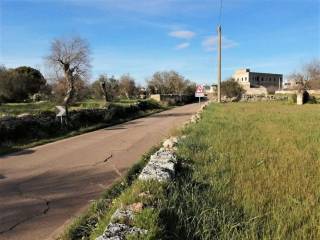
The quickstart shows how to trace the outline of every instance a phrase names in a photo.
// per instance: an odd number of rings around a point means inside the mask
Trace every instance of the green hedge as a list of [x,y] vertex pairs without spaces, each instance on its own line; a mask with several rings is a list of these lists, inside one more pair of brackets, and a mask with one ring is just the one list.
[[149,110],[162,109],[161,105],[153,101],[141,101],[135,104],[127,105],[123,105],[111,104],[108,109],[89,109],[75,110],[70,112],[70,124],[67,126],[62,126],[59,119],[57,118],[55,113],[50,111],[42,112],[36,115],[30,115],[22,117],[5,117],[0,119],[0,145],[9,145],[18,143],[23,143],[27,141],[35,141],[48,138],[57,137],[73,131],[99,124],[108,124],[129,118],[141,115],[141,113]]

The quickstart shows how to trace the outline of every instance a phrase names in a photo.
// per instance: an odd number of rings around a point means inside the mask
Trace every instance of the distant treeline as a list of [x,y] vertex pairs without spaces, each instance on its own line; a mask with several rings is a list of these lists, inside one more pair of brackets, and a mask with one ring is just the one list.
[[[146,87],[137,84],[135,79],[128,74],[122,76],[118,79],[113,76],[101,75],[97,80],[91,83],[85,79],[80,77],[76,79],[74,83],[75,91],[73,98],[73,102],[80,101],[87,99],[104,99],[104,93],[101,88],[101,82],[105,82],[108,95],[108,101],[113,101],[120,98],[136,98],[142,95],[146,95],[155,93],[172,94],[183,94],[190,95],[194,94],[196,84],[186,79],[175,71],[164,71],[162,72],[157,72],[150,78],[146,82]],[[66,95],[68,88],[68,84],[63,77],[58,77],[54,79],[47,80],[39,70],[25,66],[11,69],[7,69],[3,65],[0,69],[0,103],[13,102],[20,102],[46,100],[50,100],[54,102],[61,103]]]

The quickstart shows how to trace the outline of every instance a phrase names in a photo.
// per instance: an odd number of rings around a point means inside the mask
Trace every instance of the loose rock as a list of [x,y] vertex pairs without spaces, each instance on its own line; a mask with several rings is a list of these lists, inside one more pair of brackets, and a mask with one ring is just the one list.
[[139,213],[143,210],[143,206],[144,207],[142,202],[136,202],[138,203],[134,203],[128,206],[128,209],[135,213]]
[[134,218],[133,213],[131,210],[121,209],[117,209],[115,213],[112,215],[111,220],[112,223],[119,222],[129,224],[132,222],[133,218]]
[[142,229],[134,227],[129,226],[125,224],[115,223],[110,223],[106,228],[106,229],[103,235],[95,239],[98,240],[124,240],[126,235],[131,234],[129,235],[133,234],[142,235],[147,233],[147,230]]

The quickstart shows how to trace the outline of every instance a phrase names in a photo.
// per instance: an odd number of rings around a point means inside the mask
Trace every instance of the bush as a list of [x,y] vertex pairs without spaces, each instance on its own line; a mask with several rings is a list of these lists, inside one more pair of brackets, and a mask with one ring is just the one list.
[[308,92],[306,91],[304,91],[303,94],[303,103],[305,103],[309,102],[310,96]]
[[296,103],[297,101],[297,94],[291,94],[289,98],[288,97],[289,103]]
[[138,105],[140,109],[144,111],[150,109],[154,109],[161,108],[161,107],[160,103],[152,99],[150,100],[142,100],[138,102]]
[[317,104],[317,100],[315,96],[311,96],[310,94],[309,98],[308,103],[313,104]]
[[242,88],[240,84],[235,81],[233,80],[235,79],[228,79],[230,80],[223,81],[221,84],[221,95],[224,96],[231,98],[234,97],[238,97],[242,95],[243,92],[244,94],[244,89]]

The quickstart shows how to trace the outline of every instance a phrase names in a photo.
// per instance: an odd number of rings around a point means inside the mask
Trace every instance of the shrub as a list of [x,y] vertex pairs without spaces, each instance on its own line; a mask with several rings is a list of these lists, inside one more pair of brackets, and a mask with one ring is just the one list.
[[289,98],[288,99],[289,103],[296,103],[297,101],[297,94],[291,94]]
[[243,92],[244,94],[244,89],[242,88],[240,84],[235,81],[233,80],[235,79],[228,79],[230,80],[223,81],[221,84],[221,95],[224,96],[231,98],[232,97],[238,97],[242,95]]
[[317,100],[315,96],[311,96],[310,94],[309,98],[308,103],[312,104],[316,104],[317,102]]
[[138,104],[139,108],[144,111],[145,110],[150,109],[154,109],[161,108],[161,107],[160,103],[152,99],[150,100],[146,100],[148,101],[144,100],[138,102]]
[[304,91],[303,94],[303,103],[305,103],[309,102],[310,96],[308,92],[306,91]]

